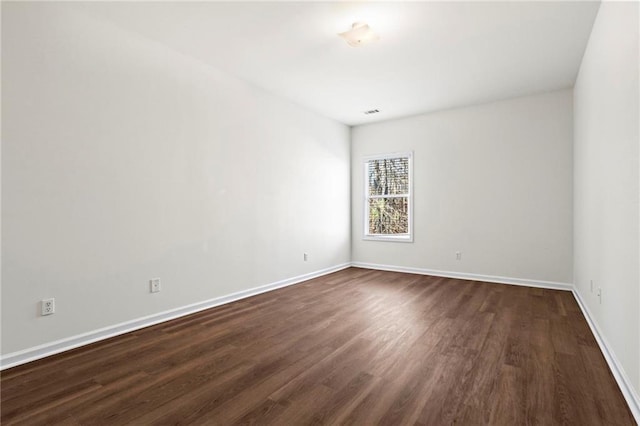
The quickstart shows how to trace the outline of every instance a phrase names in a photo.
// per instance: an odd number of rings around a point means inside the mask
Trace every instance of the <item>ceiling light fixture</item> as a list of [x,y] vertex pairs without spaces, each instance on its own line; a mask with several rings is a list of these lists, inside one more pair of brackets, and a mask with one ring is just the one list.
[[379,39],[378,35],[372,31],[368,24],[360,22],[355,22],[357,23],[353,23],[352,28],[348,31],[337,34],[345,39],[348,44],[353,47],[357,47]]

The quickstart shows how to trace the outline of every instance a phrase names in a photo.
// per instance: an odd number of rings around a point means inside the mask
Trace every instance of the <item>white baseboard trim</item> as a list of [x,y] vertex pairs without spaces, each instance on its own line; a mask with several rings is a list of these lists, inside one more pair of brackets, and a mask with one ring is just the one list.
[[381,270],[426,275],[430,275],[449,278],[461,279],[513,285],[551,289],[569,291],[573,291],[573,285],[569,283],[547,281],[517,278],[476,274],[426,269],[422,268],[376,264],[360,262],[352,262],[352,266],[361,268]]
[[6,369],[92,343],[167,321],[218,306],[305,281],[345,269],[351,266],[350,262],[338,265],[257,287],[181,307],[117,324],[52,342],[0,356],[0,370]]
[[613,352],[604,336],[600,331],[598,326],[591,314],[589,309],[576,288],[573,289],[573,294],[590,328],[611,371],[635,419],[636,423],[640,424],[640,398],[633,388],[629,379],[622,366]]

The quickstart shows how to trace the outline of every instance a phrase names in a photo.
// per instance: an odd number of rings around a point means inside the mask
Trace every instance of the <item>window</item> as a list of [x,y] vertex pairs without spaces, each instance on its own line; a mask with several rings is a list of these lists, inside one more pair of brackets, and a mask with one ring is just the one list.
[[402,241],[413,242],[412,229],[412,184],[411,180],[412,168],[412,153],[399,153],[365,158],[364,163],[365,181],[364,239]]

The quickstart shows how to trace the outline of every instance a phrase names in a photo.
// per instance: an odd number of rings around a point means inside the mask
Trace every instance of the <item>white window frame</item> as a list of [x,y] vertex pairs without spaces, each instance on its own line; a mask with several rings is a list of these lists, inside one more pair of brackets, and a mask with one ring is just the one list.
[[[367,156],[363,158],[364,183],[363,188],[364,219],[363,234],[363,240],[385,241],[404,242],[413,242],[413,150],[406,152],[400,152]],[[372,160],[389,159],[395,158],[408,158],[409,174],[409,194],[395,195],[370,196],[368,184],[368,162]],[[369,234],[369,198],[395,198],[408,197],[408,233],[404,234]]]

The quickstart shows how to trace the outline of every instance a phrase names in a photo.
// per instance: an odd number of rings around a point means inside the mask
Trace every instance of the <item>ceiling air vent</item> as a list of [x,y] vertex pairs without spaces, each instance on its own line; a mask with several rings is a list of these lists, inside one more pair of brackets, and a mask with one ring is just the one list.
[[374,114],[379,112],[379,110],[377,109],[372,109],[374,110],[369,110],[364,112],[365,115]]

